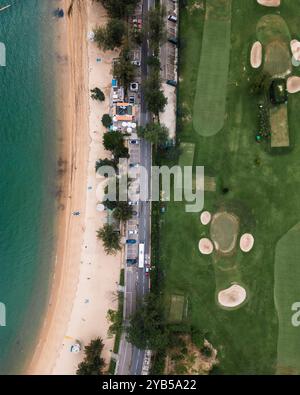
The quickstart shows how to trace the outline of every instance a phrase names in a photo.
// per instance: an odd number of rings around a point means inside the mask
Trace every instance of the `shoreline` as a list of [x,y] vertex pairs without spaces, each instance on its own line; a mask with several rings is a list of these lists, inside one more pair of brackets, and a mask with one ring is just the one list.
[[[116,52],[102,54],[94,44],[87,41],[87,33],[92,25],[106,23],[107,17],[102,5],[85,0],[74,3],[72,15],[68,18],[67,11],[72,0],[57,3],[65,9],[65,17],[60,21],[61,27],[55,32],[58,48],[56,55],[57,59],[58,89],[57,93],[58,113],[58,122],[60,130],[58,170],[60,175],[58,193],[59,198],[57,227],[56,260],[49,286],[49,298],[44,317],[31,358],[25,366],[25,374],[75,374],[78,363],[83,359],[83,351],[75,355],[70,352],[70,344],[79,339],[84,347],[93,338],[99,336],[103,338],[104,344],[103,356],[108,366],[113,345],[113,338],[108,338],[107,333],[109,325],[106,318],[107,309],[117,309],[117,301],[115,297],[120,270],[120,256],[106,256],[101,243],[96,238],[96,230],[105,222],[105,213],[96,212],[97,199],[95,191],[97,186],[94,167],[96,159],[106,156],[102,143],[102,135],[105,130],[101,124],[102,114],[107,111],[111,79],[110,71],[112,59],[116,56]],[[97,83],[106,95],[106,101],[100,104],[90,99],[89,91]],[[98,64],[95,58],[96,51],[98,56],[108,61]],[[80,211],[80,217],[72,216],[72,211]]]
[[[85,30],[75,28],[80,23],[84,29],[84,16],[74,10],[72,18],[65,17],[65,21],[57,21],[61,24],[55,33],[55,37],[57,44],[57,63],[55,67],[58,77],[56,83],[58,87],[56,95],[57,104],[60,108],[57,115],[59,127],[62,129],[59,135],[58,152],[62,162],[59,184],[57,220],[56,225],[57,231],[55,248],[57,252],[53,270],[53,276],[50,284],[48,305],[44,314],[45,319],[39,330],[38,340],[31,360],[25,367],[26,374],[49,374],[52,369],[51,362],[57,353],[63,331],[71,311],[71,304],[75,294],[79,268],[70,261],[70,247],[81,253],[74,240],[80,243],[80,239],[74,237],[80,229],[80,222],[76,223],[75,218],[71,216],[72,211],[76,210],[78,206],[84,212],[85,200],[81,197],[80,180],[85,178],[87,157],[88,141],[85,131],[87,123],[85,118],[86,108],[84,89],[86,85],[83,65],[84,59]],[[78,112],[79,93],[83,93],[79,103],[83,108]],[[64,0],[64,8],[68,9],[70,1]],[[60,298],[64,298],[64,307],[62,312],[62,306],[59,302]],[[81,78],[77,77],[76,73],[81,73]],[[68,41],[62,41],[66,36]],[[84,166],[79,165],[84,162]]]

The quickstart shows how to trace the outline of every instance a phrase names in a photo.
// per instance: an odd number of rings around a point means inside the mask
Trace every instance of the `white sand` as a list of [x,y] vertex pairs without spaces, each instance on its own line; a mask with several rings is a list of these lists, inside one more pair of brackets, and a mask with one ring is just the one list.
[[203,225],[206,225],[210,223],[211,219],[211,213],[207,211],[203,211],[200,216],[200,220]]
[[287,91],[290,93],[296,93],[300,91],[300,77],[294,76],[290,77],[289,77],[287,81]]
[[226,289],[219,292],[218,295],[218,301],[222,306],[230,308],[236,307],[245,301],[247,295],[246,294],[246,290],[242,287],[239,285],[235,284],[230,287]]
[[296,61],[300,61],[300,43],[299,41],[294,39],[290,42],[290,46],[293,56]]
[[[86,44],[87,31],[97,23],[104,23],[107,18],[101,4],[92,3],[90,0],[81,5],[78,11],[75,1],[72,18],[65,20],[67,30],[63,36],[69,39],[68,55],[70,59],[70,65],[65,71],[70,73],[70,98],[72,105],[68,106],[70,113],[69,133],[72,137],[69,147],[74,164],[74,177],[70,193],[69,205],[66,209],[66,222],[62,228],[63,240],[60,257],[57,263],[53,280],[53,288],[47,314],[32,361],[26,371],[30,374],[75,374],[78,363],[83,359],[83,352],[76,354],[70,353],[70,346],[77,340],[81,341],[83,346],[88,344],[90,340],[98,336],[103,337],[105,346],[102,354],[108,364],[114,339],[107,339],[108,324],[106,317],[108,309],[117,307],[117,285],[120,269],[120,256],[110,257],[105,255],[102,245],[96,238],[96,230],[105,222],[105,213],[97,211],[96,187],[99,181],[96,177],[94,168],[96,159],[106,156],[102,144],[102,136],[104,129],[101,124],[102,114],[108,111],[111,62],[116,53],[104,54],[97,50],[95,44],[90,43],[88,50],[90,65],[88,61]],[[106,94],[106,101],[102,103],[89,99],[88,84],[91,88],[99,86]],[[80,210],[81,216],[76,218],[70,214],[75,210]],[[70,0],[64,0],[66,11]],[[103,62],[96,63],[97,56],[101,58]],[[87,29],[87,11],[89,18],[89,25]],[[91,139],[88,147],[88,135]]]
[[200,239],[198,247],[199,247],[199,252],[200,250],[201,254],[208,255],[212,253],[213,251],[213,243],[207,238],[204,238]]
[[258,68],[261,66],[262,62],[262,46],[260,42],[258,41],[256,41],[253,45],[251,50],[250,59],[251,66],[254,68]]
[[281,0],[257,0],[258,4],[269,7],[276,7],[280,6],[281,2]]
[[253,248],[254,242],[254,238],[252,234],[246,233],[242,235],[240,239],[240,249],[244,252],[248,252]]

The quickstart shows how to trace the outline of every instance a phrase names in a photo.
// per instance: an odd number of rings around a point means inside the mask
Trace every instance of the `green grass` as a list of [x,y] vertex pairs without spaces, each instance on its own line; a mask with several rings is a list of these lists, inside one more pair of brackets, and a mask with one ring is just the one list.
[[230,48],[231,16],[231,0],[224,1],[216,0],[206,0],[206,16],[202,41],[202,48],[198,73],[197,87],[195,97],[193,116],[195,130],[202,136],[212,136],[221,130],[224,124],[228,72]]
[[[240,219],[240,233],[249,232],[255,236],[255,246],[249,254],[243,254],[240,250],[234,257],[225,259],[215,264],[209,256],[201,256],[198,250],[199,238],[209,235],[209,228],[200,225],[199,213],[185,213],[184,202],[175,202],[168,204],[167,211],[161,218],[160,256],[164,274],[164,292],[167,304],[172,294],[185,294],[189,301],[188,320],[192,326],[206,332],[208,338],[218,350],[221,372],[236,374],[248,373],[264,374],[276,372],[277,356],[278,319],[274,303],[274,267],[275,247],[278,240],[300,220],[300,138],[297,132],[300,119],[300,95],[289,95],[289,127],[294,149],[287,154],[274,155],[267,152],[254,139],[257,121],[257,102],[249,93],[249,80],[254,74],[249,63],[250,46],[256,39],[256,24],[264,14],[273,14],[274,10],[259,6],[255,1],[232,0],[232,26],[230,64],[227,87],[225,124],[222,132],[207,138],[195,131],[191,117],[195,96],[205,14],[201,9],[188,7],[181,10],[180,34],[181,44],[180,54],[179,115],[184,108],[184,116],[178,118],[178,135],[180,141],[195,144],[194,165],[204,165],[208,175],[215,176],[217,181],[216,192],[205,192],[205,209],[214,212],[222,207],[235,213]],[[241,308],[232,311],[222,310],[215,301],[217,288],[226,288],[231,280],[238,282],[247,289],[248,300]],[[291,0],[285,0],[280,8],[281,16],[286,20],[292,37],[298,39],[300,34],[298,19],[300,4]],[[228,193],[222,194],[223,187],[230,189]],[[300,70],[294,69],[293,74],[300,75]],[[295,275],[295,283],[300,283],[300,278]],[[225,270],[229,264],[231,271]],[[188,0],[189,5],[195,2]]]
[[275,267],[275,290],[274,288],[275,301],[279,319],[278,354],[278,373],[293,373],[300,374],[300,332],[299,327],[293,326],[291,320],[294,313],[291,306],[296,302],[300,302],[299,293],[300,265],[300,224],[297,224],[280,239],[276,246]]

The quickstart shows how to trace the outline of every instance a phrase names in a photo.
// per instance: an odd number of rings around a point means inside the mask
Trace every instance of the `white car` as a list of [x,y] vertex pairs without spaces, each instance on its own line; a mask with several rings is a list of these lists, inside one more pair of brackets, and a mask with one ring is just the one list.
[[129,201],[128,203],[130,206],[137,205],[140,203],[137,201]]
[[141,65],[141,62],[137,60],[133,60],[132,63],[134,65],[138,67],[142,66]]
[[137,235],[138,234],[138,230],[129,230],[128,233],[130,235]]
[[176,23],[177,21],[177,16],[171,15],[169,15],[168,18],[168,20],[173,22]]

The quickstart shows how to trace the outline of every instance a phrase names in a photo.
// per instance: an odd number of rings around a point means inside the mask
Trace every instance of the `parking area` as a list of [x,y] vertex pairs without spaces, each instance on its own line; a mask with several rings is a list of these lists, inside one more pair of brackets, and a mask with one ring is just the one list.
[[163,4],[165,5],[167,11],[167,15],[166,26],[168,40],[161,48],[161,76],[163,80],[168,81],[166,80],[177,81],[177,60],[176,62],[177,56],[177,3],[172,0],[163,0]]

